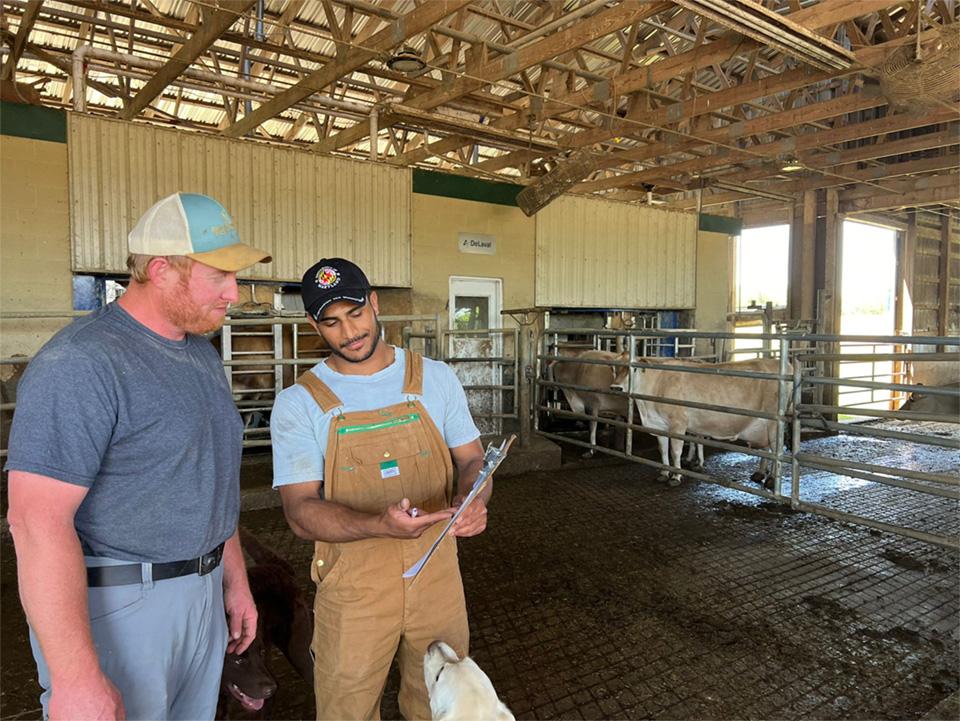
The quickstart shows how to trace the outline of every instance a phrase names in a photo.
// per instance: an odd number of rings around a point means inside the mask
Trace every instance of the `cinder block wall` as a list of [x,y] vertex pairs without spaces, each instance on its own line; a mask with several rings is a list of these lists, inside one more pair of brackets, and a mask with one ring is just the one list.
[[[69,232],[69,205],[67,179],[67,145],[63,143],[0,134],[0,312],[47,311],[69,313],[72,309],[72,289]],[[33,354],[66,321],[3,319],[0,323],[0,355]],[[10,366],[3,366],[0,370],[4,378],[9,375]]]

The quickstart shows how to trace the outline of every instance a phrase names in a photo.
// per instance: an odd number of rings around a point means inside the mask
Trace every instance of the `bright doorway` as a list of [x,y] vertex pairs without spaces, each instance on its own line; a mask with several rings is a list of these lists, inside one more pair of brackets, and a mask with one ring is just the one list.
[[[842,226],[841,305],[840,334],[847,335],[892,336],[896,331],[895,305],[897,272],[897,231],[892,228],[846,219]],[[839,378],[881,382],[899,382],[899,376],[894,377],[894,361],[849,361],[840,364]],[[838,404],[852,409],[863,408],[889,410],[894,394],[888,390],[840,386]],[[891,353],[897,350],[893,344],[876,342],[852,343],[841,343],[841,354]],[[850,413],[840,415],[840,420],[860,420],[865,417]]]
[[735,318],[734,331],[738,336],[733,343],[733,360],[745,360],[766,355],[765,351],[770,351],[770,342],[752,336],[771,331],[774,313],[785,308],[787,304],[788,292],[790,225],[782,224],[744,229],[735,242]]

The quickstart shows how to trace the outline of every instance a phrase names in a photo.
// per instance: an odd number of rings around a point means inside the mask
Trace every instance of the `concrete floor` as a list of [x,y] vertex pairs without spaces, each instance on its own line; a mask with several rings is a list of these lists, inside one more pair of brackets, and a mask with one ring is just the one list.
[[[674,489],[657,482],[651,468],[602,458],[581,462],[575,449],[562,469],[525,473],[498,481],[487,534],[461,542],[461,559],[471,621],[472,655],[490,676],[501,697],[521,719],[919,719],[942,703],[934,717],[957,719],[956,704],[944,703],[960,687],[960,553],[808,514],[713,485],[686,482]],[[957,533],[960,522],[957,501],[906,499],[902,491],[825,474],[803,476],[804,497],[887,520],[905,519],[939,533]],[[8,534],[3,536],[0,581],[3,680],[0,696],[1,719],[37,718],[37,695],[21,611],[16,599],[15,571]],[[311,546],[290,534],[278,508],[244,512],[241,522],[302,570],[305,589]],[[271,660],[281,683],[273,717],[300,718],[310,716],[310,690],[279,656]],[[753,464],[746,455],[726,454],[708,457],[708,471],[736,473]],[[928,470],[960,472],[958,454],[949,451],[914,459]],[[855,441],[858,459],[900,457],[888,443]],[[395,677],[390,678],[383,704],[384,718],[397,718]],[[849,440],[827,438],[813,441],[826,454]]]

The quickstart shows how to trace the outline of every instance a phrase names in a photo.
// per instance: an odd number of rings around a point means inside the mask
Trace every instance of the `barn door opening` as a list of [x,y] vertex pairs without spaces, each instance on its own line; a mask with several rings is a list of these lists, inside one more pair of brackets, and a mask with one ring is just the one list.
[[471,412],[482,434],[500,434],[502,429],[502,401],[500,391],[494,387],[502,385],[502,334],[489,331],[501,328],[502,279],[451,276],[449,280],[449,324],[447,348],[449,362],[466,390]]
[[[841,305],[840,331],[842,335],[891,336],[896,332],[897,231],[892,228],[845,219],[842,226]],[[863,416],[856,416],[855,409],[860,408],[890,410],[894,392],[887,389],[870,389],[848,386],[839,386],[839,405],[851,409],[849,413],[840,415],[840,421],[864,420]],[[841,363],[838,377],[865,381],[900,382],[899,370],[891,360],[876,361],[850,361]],[[841,342],[841,353],[848,354],[894,353],[896,349],[893,344],[868,341],[863,343]]]
[[788,286],[790,225],[773,225],[753,228],[745,228],[736,240],[735,283],[735,314],[734,331],[737,335],[730,352],[731,360],[746,360],[751,358],[768,356],[772,348],[770,340],[762,340],[752,336],[774,332],[774,320],[782,318],[787,304]]

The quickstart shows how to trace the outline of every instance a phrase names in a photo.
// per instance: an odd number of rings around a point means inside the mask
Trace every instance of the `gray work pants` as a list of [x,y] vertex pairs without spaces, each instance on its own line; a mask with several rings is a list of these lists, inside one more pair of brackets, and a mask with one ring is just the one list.
[[[151,564],[142,564],[143,582],[139,584],[89,588],[88,599],[92,633],[102,670],[121,693],[128,721],[202,720],[214,719],[228,635],[223,604],[223,565],[203,577],[195,574],[154,582],[150,574]],[[50,676],[35,636],[31,628],[31,643],[37,664],[44,718],[48,718],[51,689]],[[114,565],[128,562],[97,557],[85,559],[88,565]]]

